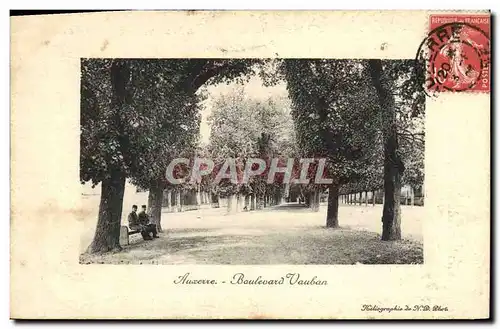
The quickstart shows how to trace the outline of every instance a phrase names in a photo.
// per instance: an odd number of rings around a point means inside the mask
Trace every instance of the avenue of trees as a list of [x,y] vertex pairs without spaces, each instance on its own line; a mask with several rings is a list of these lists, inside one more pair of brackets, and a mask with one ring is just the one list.
[[81,65],[81,136],[80,177],[82,182],[90,181],[95,185],[101,182],[101,199],[95,236],[88,251],[92,253],[120,249],[119,234],[126,177],[144,188],[149,188],[150,198],[153,202],[151,211],[154,222],[160,224],[161,207],[160,196],[166,186],[165,175],[166,165],[171,159],[190,152],[196,139],[199,122],[198,101],[197,91],[203,84],[230,81],[247,76],[253,72],[255,60],[182,59],[170,60],[83,59]]
[[[276,174],[276,179],[273,184],[267,184],[268,169],[272,158],[293,158],[295,147],[293,123],[289,114],[290,106],[288,99],[272,97],[264,100],[247,99],[242,88],[235,92],[222,96],[215,101],[213,114],[208,118],[211,125],[211,136],[208,151],[218,170],[227,158],[235,158],[238,175],[238,184],[233,184],[227,178],[217,183],[212,178],[209,182],[210,192],[217,195],[228,199],[228,212],[232,212],[235,205],[232,199],[236,196],[236,209],[242,202],[248,210],[263,209],[261,208],[279,203],[284,195],[286,186],[282,182],[283,174]],[[242,180],[243,172],[249,158],[263,159],[266,164],[266,169],[262,175],[250,176],[246,182]],[[257,169],[255,163],[251,169]]]
[[[95,253],[120,249],[119,234],[126,178],[149,193],[148,201],[152,219],[161,231],[161,210],[164,191],[169,189],[177,199],[182,191],[204,190],[214,196],[228,198],[228,211],[236,204],[242,203],[250,210],[256,210],[270,204],[276,204],[293,189],[298,189],[308,205],[317,211],[320,193],[328,190],[328,204],[326,227],[339,227],[338,208],[339,199],[346,194],[384,189],[383,226],[382,240],[396,240],[401,238],[400,194],[402,184],[423,185],[423,153],[424,145],[423,120],[425,99],[411,61],[381,60],[328,60],[190,59],[158,60],[112,59],[84,59],[81,63],[81,106],[80,181],[101,184],[101,197],[96,231],[88,252]],[[199,156],[213,159],[219,170],[227,157],[236,158],[240,172],[249,158],[261,158],[269,162],[271,158],[328,158],[327,175],[333,179],[333,184],[297,186],[282,183],[279,178],[272,184],[268,184],[263,176],[253,176],[247,182],[232,184],[228,178],[215,183],[213,176],[205,176],[200,184],[188,181],[180,185],[169,185],[165,177],[166,167],[173,158],[192,158]],[[205,94],[199,89],[209,84],[237,81],[242,82],[259,73],[267,85],[285,81],[289,97],[272,97],[262,100],[248,98],[241,89],[216,99],[211,117],[211,138],[207,147],[199,147],[200,107]],[[181,176],[189,174],[187,168],[180,166],[175,168]]]

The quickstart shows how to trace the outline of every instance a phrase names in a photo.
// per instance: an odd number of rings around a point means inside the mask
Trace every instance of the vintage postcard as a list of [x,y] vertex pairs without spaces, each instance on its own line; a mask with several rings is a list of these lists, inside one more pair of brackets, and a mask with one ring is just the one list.
[[111,12],[11,17],[11,167],[11,317],[15,319],[486,319],[490,317],[490,11],[221,11]]

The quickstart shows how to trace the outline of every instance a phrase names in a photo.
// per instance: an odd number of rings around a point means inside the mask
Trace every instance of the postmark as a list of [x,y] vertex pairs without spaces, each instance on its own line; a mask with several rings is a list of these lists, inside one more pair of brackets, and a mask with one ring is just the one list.
[[424,88],[427,93],[434,94],[438,92],[490,92],[490,40],[489,35],[490,15],[432,15],[430,19],[430,32],[420,45],[417,52],[416,62],[425,71]]

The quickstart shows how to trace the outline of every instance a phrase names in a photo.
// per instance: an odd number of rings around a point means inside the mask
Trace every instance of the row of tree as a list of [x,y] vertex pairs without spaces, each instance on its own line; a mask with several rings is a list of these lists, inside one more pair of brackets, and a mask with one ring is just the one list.
[[[423,184],[423,130],[421,126],[424,113],[425,97],[419,83],[417,68],[412,61],[352,60],[286,60],[279,63],[277,72],[285,77],[293,108],[292,114],[294,118],[299,148],[303,157],[321,156],[329,159],[328,173],[335,181],[328,186],[329,194],[326,227],[338,227],[338,205],[339,195],[384,188],[383,229],[382,240],[395,240],[401,238],[400,194],[403,179],[412,184]],[[405,162],[408,167],[405,174]],[[311,189],[319,187],[311,185]]]
[[93,185],[101,184],[101,198],[97,225],[93,241],[87,251],[93,253],[120,249],[119,237],[125,182],[127,178],[140,187],[148,189],[153,221],[161,228],[161,202],[163,191],[167,186],[165,172],[169,162],[174,158],[190,155],[196,151],[199,124],[200,120],[199,109],[202,94],[197,91],[207,83],[217,83],[247,77],[253,72],[258,60],[178,59],[170,60],[119,59],[83,59],[81,63],[81,126],[80,179],[83,182],[91,181]]
[[[263,100],[253,99],[246,96],[243,88],[239,88],[235,91],[215,99],[213,112],[208,120],[211,125],[211,139],[206,151],[215,162],[218,170],[229,157],[237,160],[237,172],[241,176],[250,158],[257,158],[265,161],[266,168],[261,175],[250,176],[247,181],[243,181],[240,176],[236,185],[228,179],[216,183],[209,175],[206,180],[206,185],[210,192],[229,199],[228,204],[229,209],[233,206],[233,196],[245,198],[245,204],[249,204],[249,210],[260,209],[270,204],[278,204],[286,192],[286,186],[282,183],[284,174],[277,174],[272,185],[267,182],[269,167],[273,158],[283,158],[292,156],[295,148],[292,119],[289,114],[290,105],[288,99],[283,97],[271,97]],[[257,170],[258,164],[251,164],[252,170]]]
[[[80,178],[82,182],[101,183],[101,199],[95,236],[87,251],[94,253],[119,249],[119,231],[126,178],[139,187],[148,189],[152,219],[161,230],[161,207],[164,190],[193,190],[193,183],[171,186],[165,178],[166,168],[173,158],[211,157],[219,170],[227,157],[237,158],[243,168],[249,158],[321,157],[329,159],[328,176],[334,178],[334,184],[322,186],[311,184],[300,188],[309,204],[318,204],[320,191],[329,188],[327,227],[338,227],[338,196],[344,192],[356,190],[356,186],[379,188],[382,181],[385,192],[383,240],[400,239],[400,215],[397,195],[404,177],[410,177],[417,182],[423,178],[423,135],[415,124],[423,114],[423,95],[418,88],[412,63],[406,61],[354,60],[291,60],[213,59],[138,60],[120,59],[83,59],[81,65],[81,135]],[[285,80],[290,99],[270,99],[258,101],[246,98],[242,91],[217,100],[211,120],[211,141],[207,148],[199,148],[200,103],[204,98],[201,86],[232,81],[244,81],[258,72],[268,85]],[[204,176],[200,185],[202,190],[221,196],[245,196],[256,209],[267,200],[278,200],[291,188],[277,181],[269,185],[261,174],[242,184],[231,184],[229,178],[215,184],[212,176]],[[187,175],[188,167],[178,166],[176,175]],[[404,176],[404,162],[411,175]]]

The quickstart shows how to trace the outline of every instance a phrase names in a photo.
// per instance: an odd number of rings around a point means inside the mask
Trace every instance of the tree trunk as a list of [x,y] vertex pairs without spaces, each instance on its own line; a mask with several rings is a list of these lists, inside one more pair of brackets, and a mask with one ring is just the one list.
[[361,207],[362,203],[362,192],[359,192],[359,204]]
[[401,215],[400,206],[401,184],[401,176],[404,170],[404,166],[398,154],[398,144],[396,120],[395,105],[394,97],[389,89],[382,81],[383,68],[381,60],[369,60],[370,71],[373,84],[377,92],[379,102],[382,113],[382,127],[384,143],[384,196],[383,215],[382,219],[383,225],[382,240],[401,240]]
[[200,188],[198,184],[196,192],[196,205],[199,210],[200,207],[202,202],[202,198]]
[[364,198],[365,206],[369,205],[368,204],[368,192],[366,191],[364,192],[365,196],[365,200]]
[[182,191],[178,190],[174,193],[176,193],[176,207],[178,212],[182,212]]
[[156,225],[158,232],[162,232],[161,221],[162,202],[163,196],[163,189],[160,184],[156,184],[150,188],[148,196],[148,206],[150,218],[151,222]]
[[257,192],[256,197],[256,209],[261,210],[259,209],[263,209],[263,205],[264,201],[263,198],[263,194],[259,192]]
[[409,191],[411,192],[410,197],[411,198],[410,201],[410,205],[413,206],[414,206],[414,202],[415,196],[414,188],[411,186],[410,187],[411,190]]
[[233,194],[229,194],[227,198],[227,213],[230,214],[234,212],[234,196]]
[[384,168],[384,191],[383,222],[383,227],[382,240],[388,241],[389,240],[401,240],[401,215],[400,206],[401,184],[401,175],[397,167],[391,164],[387,158],[392,157],[392,150],[394,149],[390,142],[387,148],[388,150],[386,157]]
[[[154,196],[151,192],[151,188],[148,192],[148,199],[147,204],[148,214],[150,211],[148,210],[150,210],[154,201],[153,200]],[[140,208],[140,205],[139,206]]]
[[316,190],[315,194],[315,198],[316,210],[314,211],[319,211],[320,204],[320,200],[321,192],[318,190]]
[[118,171],[112,171],[110,177],[102,181],[100,202],[98,220],[94,237],[92,242],[86,252],[93,253],[100,253],[115,250],[121,250],[119,242],[121,219],[123,204],[123,199],[125,187],[125,174]]
[[327,215],[326,226],[329,228],[337,228],[339,227],[338,222],[338,218],[339,196],[339,186],[337,185],[333,185],[333,184],[329,186],[328,202]]
[[172,207],[172,191],[170,190],[166,192],[167,196],[167,207],[168,211],[171,211]]
[[311,208],[313,212],[318,212],[319,210],[319,194],[320,194],[318,190],[314,190],[312,194],[311,192]]
[[211,199],[210,197],[211,202],[211,206],[214,208],[220,208],[220,199],[219,194],[212,194],[211,192]]
[[373,190],[372,193],[372,206],[375,206],[376,202],[376,198],[375,200],[376,195],[375,192],[377,191]]
[[251,211],[256,209],[256,198],[255,193],[252,193],[250,199],[251,197],[250,204],[250,209]]
[[236,212],[241,212],[243,207],[242,206],[242,199],[243,199],[240,193],[238,193],[236,197]]

